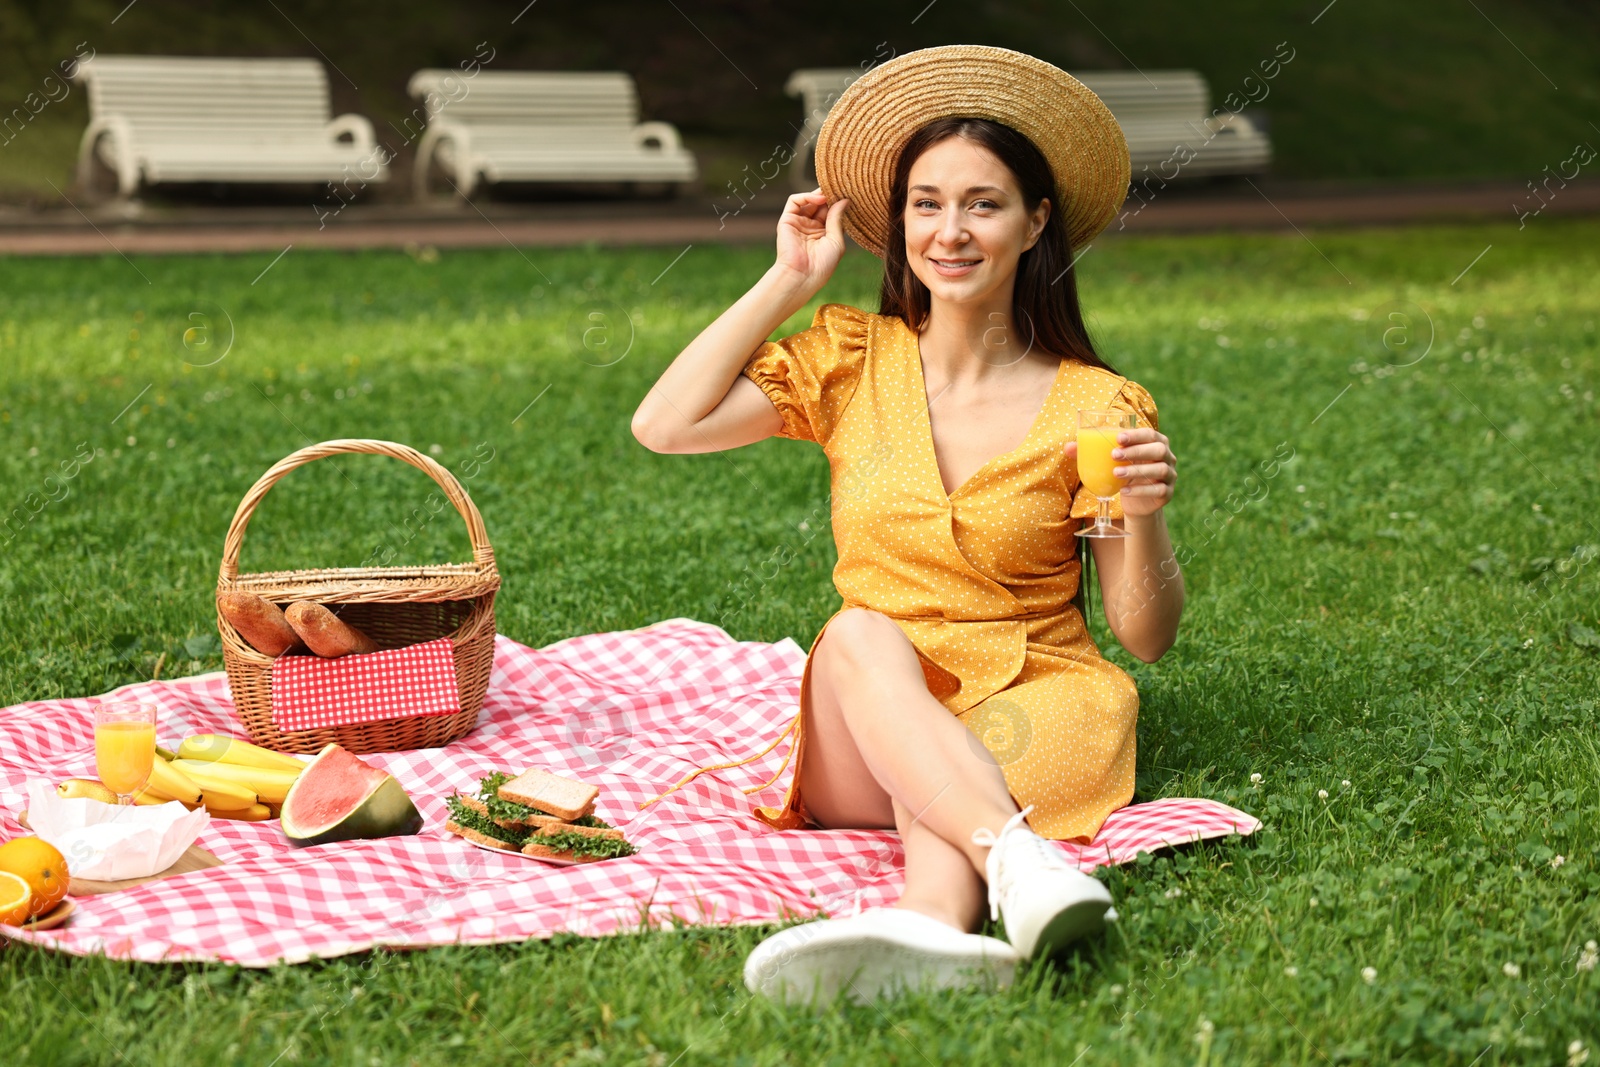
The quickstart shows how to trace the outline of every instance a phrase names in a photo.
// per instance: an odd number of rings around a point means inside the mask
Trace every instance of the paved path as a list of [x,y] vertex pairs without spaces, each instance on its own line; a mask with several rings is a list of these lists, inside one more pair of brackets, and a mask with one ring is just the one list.
[[[287,247],[341,249],[432,247],[569,246],[593,242],[603,246],[771,243],[783,198],[770,195],[734,214],[714,203],[691,200],[534,204],[496,203],[424,209],[403,205],[353,205],[336,217],[319,218],[307,207],[149,209],[132,219],[111,206],[33,214],[0,213],[0,255],[64,255],[277,252]],[[1107,229],[1107,235],[1318,228],[1473,220],[1523,221],[1523,225],[1549,225],[1553,216],[1600,215],[1600,179],[1588,179],[1544,193],[1547,203],[1536,199],[1526,183],[1488,182],[1364,186],[1248,180],[1234,186],[1168,190],[1128,198],[1121,216]]]

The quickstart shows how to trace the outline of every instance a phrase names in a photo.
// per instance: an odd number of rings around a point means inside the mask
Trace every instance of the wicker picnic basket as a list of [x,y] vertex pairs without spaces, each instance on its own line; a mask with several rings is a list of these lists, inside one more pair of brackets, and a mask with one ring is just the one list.
[[[493,602],[501,581],[480,513],[456,478],[438,462],[407,446],[382,440],[340,439],[309,446],[286,457],[262,475],[239,504],[226,537],[216,593],[245,590],[283,607],[300,599],[330,605],[341,618],[370,635],[385,650],[448,636],[452,640],[461,711],[455,714],[391,719],[297,732],[278,731],[272,717],[272,659],[251,647],[218,611],[218,619],[225,665],[235,706],[252,739],[260,745],[284,752],[314,753],[332,741],[358,754],[443,746],[473,729],[485,698],[493,660],[496,629]],[[250,518],[263,497],[287,473],[315,460],[347,453],[385,454],[427,472],[465,520],[474,555],[470,563],[417,566],[308,569],[239,574],[238,556]]]

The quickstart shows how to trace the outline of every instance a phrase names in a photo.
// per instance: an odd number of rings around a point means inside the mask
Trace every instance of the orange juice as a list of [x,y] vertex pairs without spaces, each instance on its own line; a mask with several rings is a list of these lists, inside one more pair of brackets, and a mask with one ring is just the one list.
[[1116,495],[1125,484],[1125,480],[1113,476],[1113,470],[1121,461],[1112,459],[1112,451],[1117,445],[1117,436],[1125,427],[1111,426],[1081,427],[1077,434],[1078,453],[1077,461],[1080,478],[1084,486],[1097,496],[1107,498]]
[[148,722],[128,721],[99,722],[95,728],[95,749],[97,773],[101,781],[109,788],[120,795],[130,795],[144,788],[148,781],[154,758],[156,737],[154,724]]

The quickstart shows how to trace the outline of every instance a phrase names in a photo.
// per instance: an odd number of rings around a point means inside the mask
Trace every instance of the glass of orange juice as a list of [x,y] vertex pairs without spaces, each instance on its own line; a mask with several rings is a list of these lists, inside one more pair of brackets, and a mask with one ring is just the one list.
[[1117,445],[1117,433],[1137,426],[1137,417],[1130,412],[1082,410],[1078,412],[1077,454],[1078,471],[1082,484],[1097,496],[1099,508],[1094,524],[1078,531],[1078,537],[1112,538],[1129,536],[1125,530],[1112,524],[1109,505],[1125,485],[1125,480],[1115,476],[1114,469],[1121,461],[1113,459],[1112,452]]
[[131,805],[135,794],[144,789],[151,775],[156,747],[156,704],[123,700],[98,704],[94,709],[96,770],[102,783],[118,795],[120,804]]

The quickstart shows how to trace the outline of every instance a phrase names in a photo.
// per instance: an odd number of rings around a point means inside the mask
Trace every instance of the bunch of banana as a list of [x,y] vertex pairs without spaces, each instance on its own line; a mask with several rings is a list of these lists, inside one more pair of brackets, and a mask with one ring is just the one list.
[[147,789],[136,797],[138,803],[161,803],[175,798],[190,808],[202,805],[216,817],[248,821],[259,821],[275,817],[292,784],[306,764],[298,759],[222,735],[202,734],[184,739],[176,753],[159,748]]

